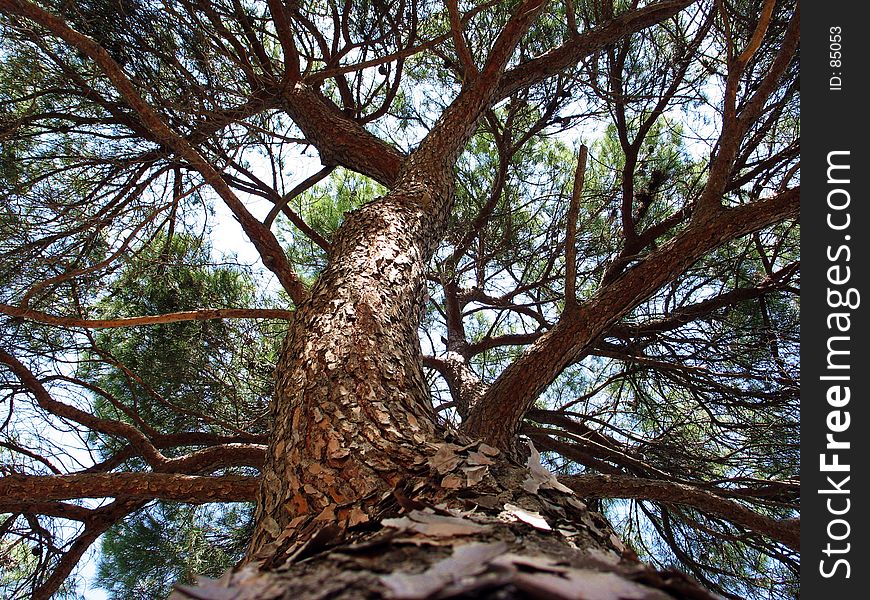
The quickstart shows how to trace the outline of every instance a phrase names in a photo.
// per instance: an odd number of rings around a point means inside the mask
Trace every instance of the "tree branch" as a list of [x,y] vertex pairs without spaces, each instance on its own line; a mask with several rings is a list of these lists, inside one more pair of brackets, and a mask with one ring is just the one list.
[[[798,6],[792,16],[782,43],[764,79],[740,111],[738,113],[736,97],[741,77],[746,65],[737,59],[730,61],[724,100],[722,130],[718,142],[718,149],[710,164],[707,184],[694,209],[695,218],[704,218],[708,212],[714,211],[721,207],[723,193],[729,181],[743,137],[758,117],[778,82],[796,55],[800,39],[800,14]],[[764,26],[759,22],[759,29],[767,30]]]
[[260,477],[231,475],[213,476],[200,476],[172,473],[141,473],[123,472],[119,473],[97,473],[51,476],[31,476],[13,475],[0,477],[0,494],[6,507],[15,504],[25,505],[36,501],[41,502],[87,498],[100,498],[111,497],[128,500],[144,500],[157,499],[193,503],[254,501]]
[[328,167],[339,165],[370,177],[389,188],[393,187],[397,181],[400,168],[405,157],[399,150],[370,133],[361,125],[342,113],[341,109],[317,90],[303,80],[285,91],[283,107],[285,111],[302,131],[308,141],[317,148],[323,165]]
[[267,0],[280,44],[282,48],[284,59],[284,77],[289,81],[296,81],[300,76],[300,61],[298,52],[293,38],[293,34],[286,7],[283,0]]
[[712,492],[687,485],[659,480],[616,475],[578,475],[560,478],[561,482],[568,486],[582,498],[629,498],[689,506],[702,512],[718,516],[746,529],[769,537],[796,551],[800,550],[800,519],[777,520],[754,511],[735,501],[724,498]]
[[205,448],[177,457],[168,460],[165,465],[161,468],[161,472],[205,473],[221,467],[240,466],[247,466],[260,469],[265,461],[266,451],[266,446],[260,444],[228,443]]
[[573,189],[567,216],[565,251],[566,274],[565,279],[565,311],[571,311],[577,308],[576,287],[576,277],[577,271],[576,258],[577,254],[576,241],[576,228],[580,205],[580,199],[583,192],[588,151],[586,145],[581,145],[578,153],[577,164],[575,172]]
[[647,28],[673,16],[693,3],[696,0],[666,0],[624,13],[601,25],[570,38],[563,44],[506,72],[501,81],[496,95],[498,99],[506,98],[515,92],[562,72],[567,68],[577,64],[587,56],[622,38]]
[[160,143],[172,150],[198,171],[234,214],[260,255],[264,265],[275,274],[281,284],[298,306],[307,296],[307,291],[294,271],[276,238],[268,228],[254,218],[212,165],[186,140],[168,126],[154,109],[140,96],[135,87],[119,65],[101,45],[91,38],[73,29],[63,20],[27,0],[0,0],[0,8],[5,12],[27,18],[44,27],[89,57],[104,73],[115,88],[138,115],[142,122]]
[[76,327],[90,329],[120,328],[180,322],[238,318],[251,319],[277,319],[292,320],[294,311],[274,309],[202,309],[149,316],[144,316],[110,319],[85,319],[57,316],[34,310],[4,304],[0,304],[0,313],[30,321],[65,327]]
[[570,313],[565,313],[555,326],[541,337],[504,371],[472,409],[463,427],[469,434],[481,437],[493,446],[509,449],[523,417],[534,401],[562,371],[590,349],[595,340],[625,314],[667,283],[673,280],[710,251],[730,241],[784,220],[798,217],[800,188],[793,188],[771,198],[732,208],[720,210],[696,220],[674,238],[604,287],[587,302]]
[[468,412],[469,407],[473,405],[485,392],[487,387],[468,364],[464,356],[456,352],[448,352],[446,356],[442,358],[423,356],[423,365],[439,372],[447,383],[452,398],[460,418],[464,419]]
[[93,516],[93,510],[85,507],[73,504],[61,502],[48,502],[35,499],[31,500],[11,501],[12,500],[0,499],[0,513],[23,514],[36,514],[84,522]]
[[[89,547],[108,529],[128,514],[142,507],[146,503],[142,501],[116,501],[104,507],[95,510],[85,525],[85,529],[75,540],[65,552],[49,578],[33,591],[32,600],[49,600],[57,591],[73,570]],[[2,480],[7,478],[1,478],[0,485],[2,487]]]
[[471,52],[466,41],[460,16],[457,0],[447,0],[447,5],[451,32],[455,48],[464,72],[465,80],[470,82],[476,80],[479,74]]
[[405,166],[411,168],[428,166],[435,167],[437,172],[447,171],[453,168],[459,153],[470,138],[482,113],[492,105],[506,66],[520,40],[547,4],[549,0],[524,0],[515,10],[498,35],[489,53],[486,63],[474,83],[466,86],[446,109]]
[[795,262],[780,270],[753,287],[738,287],[698,302],[677,308],[662,318],[635,325],[616,325],[607,333],[621,338],[652,334],[671,330],[698,319],[713,314],[716,310],[734,305],[747,300],[758,298],[783,289],[790,277],[796,270],[800,263]]
[[165,464],[168,459],[160,453],[142,432],[128,424],[123,422],[100,418],[74,407],[55,400],[51,396],[36,376],[23,364],[11,355],[0,349],[0,362],[6,364],[13,373],[35,397],[39,407],[56,416],[70,420],[98,432],[127,439],[136,450],[151,466],[156,467]]

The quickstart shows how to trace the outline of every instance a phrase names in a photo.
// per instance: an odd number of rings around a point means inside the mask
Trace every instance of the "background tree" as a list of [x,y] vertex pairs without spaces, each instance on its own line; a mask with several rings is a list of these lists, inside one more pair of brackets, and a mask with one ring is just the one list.
[[[431,2],[413,0],[293,3],[2,0],[0,281],[3,476],[0,483],[5,594],[41,598],[72,592],[66,580],[89,547],[105,532],[99,582],[117,594],[166,595],[171,579],[218,572],[243,553],[246,566],[213,585],[246,587],[249,593],[383,595],[402,598],[481,594],[484,589],[572,598],[593,586],[627,597],[706,597],[677,567],[727,598],[795,596],[798,540],[798,8],[791,2]],[[232,214],[245,236],[234,241],[214,225],[216,208]],[[244,240],[258,261],[249,267],[230,253]],[[255,512],[217,503],[255,502]]]

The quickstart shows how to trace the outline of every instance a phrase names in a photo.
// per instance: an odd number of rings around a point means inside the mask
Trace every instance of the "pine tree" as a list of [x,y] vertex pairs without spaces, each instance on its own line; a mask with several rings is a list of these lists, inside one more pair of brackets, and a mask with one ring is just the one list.
[[[0,480],[1,555],[16,574],[2,581],[6,595],[46,598],[60,592],[83,554],[104,534],[100,583],[119,594],[166,595],[171,577],[181,580],[174,597],[331,598],[559,597],[706,598],[711,590],[732,598],[794,596],[798,569],[798,82],[799,10],[794,2],[545,2],[432,3],[422,0],[164,2],[0,0],[0,163],[2,198],[0,282],[3,476]],[[232,214],[258,259],[253,269],[213,248],[227,241],[213,227],[217,207]],[[244,544],[243,560],[218,581],[187,588],[195,570],[216,574]],[[255,503],[250,530],[241,511],[233,502]]]

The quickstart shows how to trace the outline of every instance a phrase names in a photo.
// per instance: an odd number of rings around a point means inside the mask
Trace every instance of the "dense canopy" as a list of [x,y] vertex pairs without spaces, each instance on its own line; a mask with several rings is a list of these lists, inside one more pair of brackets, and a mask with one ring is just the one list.
[[11,598],[76,597],[76,565],[91,549],[100,548],[96,580],[114,598],[165,598],[175,582],[219,574],[246,555],[271,547],[310,513],[352,525],[375,518],[368,497],[395,486],[410,447],[460,432],[524,464],[530,453],[614,527],[624,556],[683,571],[726,598],[791,598],[797,594],[799,535],[799,189],[798,7],[792,0],[312,0],[0,0],[0,595]]

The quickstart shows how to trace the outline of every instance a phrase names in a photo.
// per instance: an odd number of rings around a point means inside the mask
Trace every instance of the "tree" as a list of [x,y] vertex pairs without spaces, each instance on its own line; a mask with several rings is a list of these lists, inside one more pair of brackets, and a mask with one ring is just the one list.
[[[87,2],[0,0],[3,69],[0,73],[3,215],[0,222],[3,403],[2,559],[18,568],[6,591],[45,599],[59,590],[85,551],[106,531],[107,564],[120,565],[118,536],[160,509],[172,525],[191,513],[148,502],[257,502],[244,565],[189,596],[218,598],[215,586],[242,587],[253,597],[457,597],[708,597],[694,580],[729,597],[790,597],[796,590],[798,540],[798,79],[799,10],[794,2],[603,2],[374,0],[297,2],[91,0]],[[221,259],[205,244],[213,202],[232,213],[259,258],[262,274],[209,264]],[[271,357],[275,392],[266,414],[261,380]],[[323,167],[311,173],[302,157],[313,151]],[[287,332],[278,351],[269,342],[278,327]]]
[[[100,355],[90,357],[79,377],[108,395],[95,397],[95,414],[104,418],[127,420],[118,406],[135,407],[135,418],[166,434],[200,430],[219,435],[226,429],[265,434],[264,412],[270,391],[270,356],[273,361],[282,329],[245,321],[211,320],[161,324],[150,327],[107,329],[94,335]],[[97,580],[117,598],[166,598],[175,582],[192,583],[196,575],[218,575],[242,557],[252,512],[249,504],[191,506],[157,501],[106,532],[103,540]],[[254,304],[254,284],[239,268],[209,264],[209,251],[200,240],[178,233],[171,239],[158,238],[155,244],[128,263],[112,286],[103,313],[107,315],[162,313],[195,309],[206,301],[210,307],[228,308],[237,303]],[[117,442],[106,447],[97,438],[91,442],[105,460],[123,450]]]

